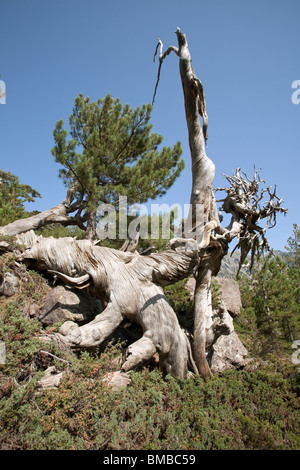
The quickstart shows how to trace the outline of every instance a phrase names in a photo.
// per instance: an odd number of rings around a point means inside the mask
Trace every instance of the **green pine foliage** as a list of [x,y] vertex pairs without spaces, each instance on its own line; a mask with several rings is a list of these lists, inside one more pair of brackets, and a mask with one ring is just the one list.
[[290,358],[292,343],[300,338],[300,303],[299,288],[300,270],[296,263],[287,263],[285,259],[271,254],[261,265],[257,267],[251,279],[243,278],[240,283],[241,287],[243,310],[236,323],[236,329],[245,340],[246,345],[252,353],[265,359],[274,354]]
[[60,171],[60,176],[68,187],[71,182],[76,182],[79,195],[87,200],[89,210],[95,210],[101,202],[113,204],[118,202],[120,195],[127,197],[128,204],[141,203],[165,194],[180,174],[184,167],[184,161],[180,157],[183,151],[179,142],[173,147],[163,147],[160,152],[158,148],[163,140],[162,136],[152,132],[150,121],[152,106],[149,104],[133,109],[127,104],[123,106],[118,98],[114,100],[109,93],[104,99],[99,99],[95,102],[91,102],[89,98],[80,94],[75,100],[73,111],[69,119],[70,129],[70,138],[62,120],[57,122],[54,132],[55,145],[52,151],[56,161],[64,167]]
[[[164,451],[173,450],[191,451],[204,450],[300,450],[299,432],[300,418],[299,386],[300,380],[299,365],[292,363],[291,335],[299,340],[296,306],[299,299],[296,283],[292,282],[297,268],[296,263],[285,263],[282,259],[270,258],[242,288],[244,307],[242,314],[235,321],[236,330],[253,357],[267,359],[263,362],[253,361],[243,370],[229,370],[204,382],[199,375],[186,380],[163,376],[155,361],[130,374],[131,383],[125,388],[115,392],[104,379],[119,368],[123,344],[112,340],[107,347],[79,353],[63,352],[53,343],[42,342],[39,337],[45,331],[37,318],[31,318],[27,308],[29,303],[40,309],[50,288],[43,276],[16,263],[16,257],[10,253],[1,255],[0,274],[8,271],[15,272],[20,282],[19,292],[9,298],[0,297],[0,339],[6,343],[6,361],[0,365],[0,450],[7,450],[160,450]],[[184,281],[165,288],[168,299],[175,309],[182,325],[188,327],[192,326],[192,305]],[[58,388],[44,390],[37,387],[38,381],[49,366],[64,374]],[[213,290],[213,305],[218,306],[218,285]],[[58,324],[45,329],[49,333],[57,332]]]
[[288,261],[290,267],[295,270],[299,270],[300,268],[300,228],[297,224],[293,224],[293,233],[289,238],[287,242],[286,251],[287,249],[287,263]]
[[34,189],[31,186],[21,183],[19,177],[14,175],[11,173],[0,170],[0,226],[4,226],[20,218],[24,218],[30,215],[25,209],[24,203],[29,202],[34,202],[35,198],[42,196]]
[[85,231],[81,229],[77,226],[64,226],[58,223],[54,223],[56,224],[50,224],[40,228],[40,229],[35,231],[36,235],[41,235],[44,237],[52,237],[56,238],[69,237],[76,237],[76,239],[84,239],[85,235]]

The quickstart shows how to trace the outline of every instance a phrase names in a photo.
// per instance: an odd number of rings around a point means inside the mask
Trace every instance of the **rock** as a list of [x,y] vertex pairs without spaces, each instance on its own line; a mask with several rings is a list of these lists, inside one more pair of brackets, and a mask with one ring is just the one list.
[[230,335],[226,336],[220,336],[216,342],[212,347],[208,354],[207,359],[212,371],[213,372],[221,373],[228,369],[241,368],[245,367],[251,359],[246,359],[248,352],[238,337],[238,336],[234,330]]
[[207,330],[206,343],[206,348],[209,349],[217,340],[221,335],[230,335],[234,330],[233,320],[231,316],[228,312],[224,307],[220,306],[217,311],[214,311],[212,319],[213,323],[211,328]]
[[[220,293],[221,303],[224,308],[229,312],[231,316],[235,317],[235,316],[239,315],[242,306],[240,290],[238,282],[233,279],[220,277],[213,278],[220,284]],[[193,300],[195,285],[196,280],[192,277],[186,282],[186,287],[190,294],[191,301]]]
[[[245,367],[252,359],[246,359],[248,352],[240,340],[237,334],[234,330],[233,318],[239,315],[242,306],[240,290],[238,282],[234,279],[216,276],[215,280],[220,284],[220,306],[218,310],[213,313],[213,328],[207,332],[207,340],[206,345],[209,350],[207,356],[207,360],[211,368],[212,372],[216,372],[221,373],[228,369],[239,368]],[[190,293],[191,301],[193,299],[195,284],[195,280],[192,276],[187,282],[186,287]]]
[[6,363],[6,346],[4,341],[2,340],[0,340],[0,365],[2,365]]
[[100,300],[90,297],[86,292],[68,288],[64,286],[57,286],[51,290],[46,299],[39,318],[44,325],[49,325],[66,320],[75,321],[79,323],[84,322],[92,318],[103,311],[103,306]]
[[8,242],[4,241],[0,241],[0,249],[1,251],[5,251],[9,248],[10,244]]
[[224,304],[226,309],[233,318],[239,315],[242,306],[240,289],[237,281],[233,279],[220,277],[216,277],[215,279],[221,287],[220,290],[220,296]]
[[47,368],[42,379],[39,380],[37,384],[37,388],[48,389],[50,389],[57,388],[64,374],[64,372],[58,372],[54,365],[52,366]]
[[117,371],[106,375],[103,380],[105,382],[115,390],[119,390],[127,386],[131,383],[131,381],[129,373],[121,371]]
[[26,318],[37,318],[39,315],[39,310],[38,306],[33,302],[32,304],[31,299],[27,299],[22,310],[23,317]]
[[78,329],[79,328],[78,324],[70,320],[68,320],[63,323],[63,324],[59,329],[59,333],[64,336],[68,336],[74,329]]
[[0,276],[0,294],[4,295],[9,297],[15,294],[19,286],[18,280],[16,276],[12,273],[6,272],[5,274]]

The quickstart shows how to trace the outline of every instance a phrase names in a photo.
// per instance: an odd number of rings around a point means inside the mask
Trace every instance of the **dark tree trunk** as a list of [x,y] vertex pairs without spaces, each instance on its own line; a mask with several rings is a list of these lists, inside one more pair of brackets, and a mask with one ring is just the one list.
[[96,227],[97,223],[96,218],[96,211],[88,210],[87,213],[87,221],[85,238],[88,240],[95,240],[96,238]]

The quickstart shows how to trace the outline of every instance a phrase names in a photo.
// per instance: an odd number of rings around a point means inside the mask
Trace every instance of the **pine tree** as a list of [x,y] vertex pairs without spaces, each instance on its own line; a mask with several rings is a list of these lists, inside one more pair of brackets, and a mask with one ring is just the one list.
[[243,319],[239,320],[243,327],[243,333],[245,333],[247,322],[252,330],[252,340],[254,344],[254,349],[264,357],[271,353],[283,352],[285,351],[289,353],[292,342],[300,336],[299,309],[299,302],[298,298],[299,290],[299,282],[295,277],[290,267],[281,256],[275,257],[271,254],[264,262],[263,265],[258,267],[254,273],[251,280],[241,282],[243,297]]
[[297,224],[293,224],[293,232],[292,236],[288,239],[287,243],[286,250],[288,250],[287,259],[291,274],[295,284],[297,285],[296,294],[298,305],[300,305],[300,228]]
[[288,261],[290,266],[297,269],[300,269],[300,226],[299,228],[297,224],[293,224],[293,235],[288,239],[286,249],[288,252]]
[[120,195],[127,197],[128,204],[143,203],[150,199],[154,199],[166,193],[184,168],[184,161],[180,157],[183,152],[179,141],[173,148],[165,147],[159,152],[158,148],[163,139],[161,135],[152,132],[150,121],[152,106],[148,104],[132,110],[127,103],[124,107],[118,98],[114,100],[109,93],[104,99],[99,99],[95,102],[91,102],[89,98],[80,94],[75,100],[73,112],[69,118],[70,130],[70,139],[61,119],[57,122],[54,132],[55,145],[52,152],[57,162],[64,166],[60,171],[60,175],[67,186],[75,185],[77,193],[77,199],[86,202],[87,238],[94,238],[95,234],[97,209],[101,203],[117,205]]
[[0,170],[0,226],[8,224],[19,218],[25,217],[29,215],[25,208],[24,203],[29,202],[33,202],[35,198],[42,196],[34,189],[31,186],[21,183],[19,177],[11,173]]

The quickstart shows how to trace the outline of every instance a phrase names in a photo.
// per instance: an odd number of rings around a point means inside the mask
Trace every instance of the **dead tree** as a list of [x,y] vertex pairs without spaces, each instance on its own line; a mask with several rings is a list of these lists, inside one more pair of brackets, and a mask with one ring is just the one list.
[[[194,324],[194,336],[193,351],[196,364],[200,373],[204,378],[209,377],[211,373],[206,358],[206,348],[208,332],[211,328],[212,324],[211,280],[219,271],[222,259],[228,251],[229,244],[234,238],[239,237],[238,246],[241,250],[240,267],[251,249],[252,257],[261,250],[268,248],[265,236],[265,230],[271,223],[276,221],[277,212],[286,212],[281,206],[282,200],[276,196],[276,186],[273,194],[269,188],[259,193],[259,185],[262,181],[256,171],[253,179],[249,180],[246,175],[241,176],[239,168],[233,177],[226,177],[230,184],[229,188],[218,188],[226,191],[227,195],[223,202],[222,211],[231,214],[231,223],[226,229],[221,226],[212,187],[215,173],[215,166],[206,153],[206,145],[208,120],[203,86],[193,70],[190,53],[185,35],[177,28],[176,34],[179,47],[171,46],[163,53],[163,43],[160,38],[154,56],[160,51],[158,75],[153,98],[154,102],[163,61],[173,51],[179,58],[179,66],[184,98],[185,110],[192,164],[192,188],[190,201],[191,205],[193,229],[195,229],[199,252],[199,265],[196,273]],[[270,199],[262,209],[259,204],[265,192],[269,194]],[[256,224],[262,219],[267,219],[266,226],[262,228]],[[202,216],[202,221],[196,220],[200,208]],[[200,115],[203,121],[201,126]]]
[[[80,327],[73,322],[64,324],[59,333],[53,336],[60,345],[75,349],[94,347],[101,344],[118,326],[125,317],[136,322],[144,329],[142,338],[130,346],[122,370],[127,371],[158,352],[162,370],[175,376],[187,377],[189,370],[206,378],[212,375],[206,359],[207,352],[219,335],[230,332],[221,317],[214,319],[212,310],[211,291],[211,280],[218,272],[232,240],[238,239],[237,247],[241,249],[241,265],[251,249],[252,258],[268,247],[265,232],[268,227],[275,226],[277,213],[287,211],[281,207],[282,201],[271,188],[261,189],[262,181],[257,171],[251,180],[238,169],[234,176],[226,176],[230,186],[219,189],[226,193],[220,210],[232,215],[229,227],[222,227],[213,191],[215,168],[214,163],[206,154],[207,127],[208,123],[203,87],[192,67],[190,54],[185,35],[177,28],[178,47],[170,46],[165,53],[160,39],[156,51],[160,50],[158,75],[153,101],[157,90],[162,64],[167,55],[174,51],[179,58],[180,72],[183,90],[192,166],[191,212],[189,218],[191,222],[190,236],[171,240],[169,248],[160,253],[143,256],[136,251],[137,238],[123,245],[123,251],[96,246],[91,240],[60,239],[37,237],[32,230],[48,223],[59,222],[67,225],[70,221],[69,214],[77,210],[75,218],[78,225],[83,221],[81,213],[84,209],[82,201],[77,199],[74,204],[75,191],[70,188],[66,200],[54,209],[0,228],[0,234],[17,235],[18,242],[27,247],[21,257],[24,262],[34,262],[37,269],[47,270],[68,285],[82,289],[87,289],[89,293],[105,302],[107,308],[90,322]],[[194,298],[194,330],[192,347],[164,293],[163,287],[191,275],[196,279]],[[260,220],[265,220],[265,227],[259,226]]]
[[89,323],[80,327],[72,322],[63,325],[60,333],[52,336],[58,343],[72,349],[93,348],[99,345],[117,328],[124,318],[132,320],[143,328],[143,337],[129,347],[126,360],[122,367],[122,371],[128,371],[143,361],[151,358],[155,353],[159,354],[161,368],[166,373],[185,378],[189,369],[194,373],[198,373],[192,354],[189,339],[180,326],[176,315],[164,294],[163,287],[191,275],[198,264],[198,255],[197,244],[192,240],[188,243],[177,240],[172,241],[169,249],[164,252],[141,257],[138,253],[125,252],[99,246],[88,240],[76,240],[70,237],[60,239],[37,237],[32,233],[18,236],[19,243],[28,246],[21,258],[25,263],[34,260],[34,267],[39,270],[47,270],[70,286],[80,289],[87,289],[89,293],[105,302],[106,308]]

